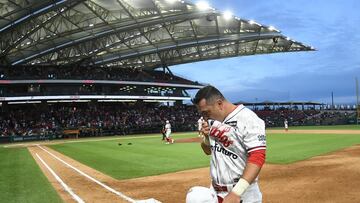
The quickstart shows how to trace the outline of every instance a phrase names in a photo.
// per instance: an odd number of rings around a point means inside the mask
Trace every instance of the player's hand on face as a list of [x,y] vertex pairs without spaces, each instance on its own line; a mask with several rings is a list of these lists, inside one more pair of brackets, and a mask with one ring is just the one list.
[[227,193],[229,194],[225,196],[222,203],[240,203],[241,200],[239,196],[232,192],[229,192],[231,193]]
[[208,136],[210,131],[210,128],[207,121],[203,121],[202,123],[202,127],[201,132],[204,136]]

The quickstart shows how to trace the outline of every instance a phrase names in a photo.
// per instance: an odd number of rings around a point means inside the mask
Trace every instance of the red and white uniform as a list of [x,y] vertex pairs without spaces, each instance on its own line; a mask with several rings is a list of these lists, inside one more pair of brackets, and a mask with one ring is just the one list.
[[167,138],[170,138],[171,130],[171,124],[168,122],[170,121],[166,121],[165,129],[165,133]]
[[202,124],[204,120],[203,117],[200,117],[197,122],[198,124],[198,131],[201,131],[202,127]]
[[[236,109],[225,118],[223,122],[215,121],[208,121],[211,125],[209,137],[212,155],[210,165],[210,170],[212,181],[212,189],[222,198],[228,194],[241,177],[248,161],[249,153],[259,150],[266,150],[265,123],[254,112],[242,105],[238,105]],[[258,176],[253,183],[249,186],[241,196],[243,203],[254,202],[262,202],[262,195],[257,182]]]
[[288,122],[285,118],[284,123],[284,128],[287,129],[288,129]]

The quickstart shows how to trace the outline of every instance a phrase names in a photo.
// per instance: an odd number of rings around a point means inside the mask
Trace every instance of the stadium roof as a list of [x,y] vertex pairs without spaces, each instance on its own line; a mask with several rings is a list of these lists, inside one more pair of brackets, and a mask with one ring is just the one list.
[[54,65],[73,64],[84,64],[102,66],[115,66],[153,69],[159,67],[220,58],[259,54],[314,50],[313,48],[287,38],[274,28],[251,21],[239,18],[227,13],[223,13],[204,4],[196,5],[190,2],[181,0],[42,0],[0,0],[0,64],[5,65],[30,64],[50,64]]

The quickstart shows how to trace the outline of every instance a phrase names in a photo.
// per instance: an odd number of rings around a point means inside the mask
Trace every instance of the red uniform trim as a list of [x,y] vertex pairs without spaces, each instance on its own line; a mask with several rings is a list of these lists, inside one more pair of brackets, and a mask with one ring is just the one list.
[[262,149],[266,149],[266,146],[258,146],[251,148],[247,149],[247,152],[250,153],[250,152]]
[[217,196],[218,200],[218,203],[222,203],[223,202],[223,198],[219,196]]
[[256,150],[249,153],[248,162],[248,163],[252,163],[258,165],[260,168],[265,163],[266,151],[265,149],[258,149],[260,150]]

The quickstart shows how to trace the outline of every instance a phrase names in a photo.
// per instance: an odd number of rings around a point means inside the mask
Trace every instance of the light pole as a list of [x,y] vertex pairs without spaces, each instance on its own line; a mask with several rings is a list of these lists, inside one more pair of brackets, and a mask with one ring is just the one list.
[[258,98],[255,98],[255,104],[256,102],[255,109],[256,111],[257,109],[257,104]]

